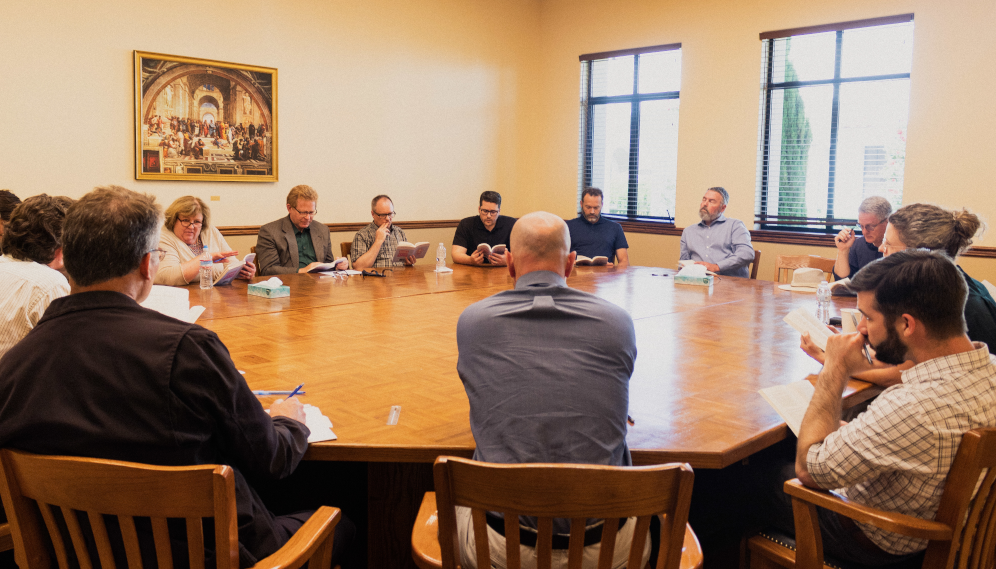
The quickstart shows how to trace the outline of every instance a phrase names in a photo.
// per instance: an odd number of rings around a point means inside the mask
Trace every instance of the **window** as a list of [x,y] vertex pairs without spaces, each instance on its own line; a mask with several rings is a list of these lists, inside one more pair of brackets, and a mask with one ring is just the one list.
[[834,232],[855,224],[859,203],[868,196],[883,196],[896,208],[901,204],[908,114],[913,32],[912,14],[907,15],[761,34],[763,50],[758,168],[755,221],[763,229]]
[[680,43],[638,49],[581,56],[580,162],[578,198],[585,187],[598,187],[604,192],[603,216],[619,219],[636,219],[673,223],[676,186],[678,113],[681,70],[681,54]]

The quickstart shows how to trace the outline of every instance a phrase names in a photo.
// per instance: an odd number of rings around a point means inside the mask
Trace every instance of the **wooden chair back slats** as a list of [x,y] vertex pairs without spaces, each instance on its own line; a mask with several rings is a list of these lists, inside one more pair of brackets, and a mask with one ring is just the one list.
[[759,263],[761,255],[761,251],[757,250],[754,250],[754,259],[751,264],[750,279],[756,280],[757,276]]
[[[835,260],[813,255],[778,255],[776,258],[776,265],[774,277],[775,282],[790,282],[789,277],[794,270],[800,268],[817,268],[823,271],[827,280],[832,280]],[[782,280],[784,274],[785,280]]]
[[62,506],[61,511],[64,520],[66,524],[70,539],[72,543],[81,567],[81,569],[93,569],[87,552],[85,539],[76,512]]
[[101,514],[94,512],[88,512],[88,519],[94,534],[95,541],[98,552],[98,558],[101,563],[101,567],[113,567],[115,563],[109,537],[104,519]]
[[157,563],[159,567],[173,567],[172,554],[168,529],[166,518],[158,517],[153,517],[151,521],[156,548]]
[[138,540],[138,536],[133,516],[117,516],[124,546],[129,569],[142,569],[141,552]]
[[55,547],[56,554],[58,565],[61,569],[69,569],[69,566],[61,533],[59,530],[58,525],[52,512],[52,506],[44,503],[39,503],[38,506],[45,524]]
[[537,569],[548,569],[552,565],[553,518],[569,518],[571,523],[568,551],[568,567],[580,569],[584,546],[585,523],[587,519],[603,519],[598,567],[608,569],[612,564],[621,518],[637,518],[629,554],[630,567],[640,567],[652,516],[662,516],[662,546],[658,569],[677,569],[680,563],[693,477],[690,467],[678,464],[631,468],[567,464],[491,464],[450,457],[439,457],[434,466],[441,557],[443,568],[454,568],[460,556],[457,534],[455,506],[471,507],[478,567],[490,567],[490,554],[485,511],[503,513],[507,568],[520,568],[519,515],[537,518]]
[[340,245],[341,253],[343,257],[349,257],[351,252],[351,248],[352,242],[348,241],[346,242],[341,242]]
[[191,569],[205,569],[203,552],[204,546],[203,525],[200,518],[194,517],[187,517],[185,521],[185,525],[188,547],[188,551]]

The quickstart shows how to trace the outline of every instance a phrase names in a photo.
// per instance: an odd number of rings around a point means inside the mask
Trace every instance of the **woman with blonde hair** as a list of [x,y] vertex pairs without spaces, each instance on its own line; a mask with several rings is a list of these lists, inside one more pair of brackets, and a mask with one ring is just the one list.
[[[979,217],[965,209],[949,211],[935,205],[918,203],[901,207],[889,217],[883,243],[879,249],[885,256],[909,248],[922,248],[944,251],[953,261],[970,247],[976,235],[986,227]],[[996,349],[996,302],[983,284],[971,277],[958,266],[968,286],[968,293],[964,313],[969,338],[974,341],[986,343],[992,350]]]
[[[155,280],[156,284],[175,286],[184,286],[195,280],[198,276],[200,268],[200,256],[205,247],[209,250],[215,263],[213,270],[215,279],[224,274],[228,268],[238,262],[235,258],[238,252],[232,250],[218,230],[210,224],[210,210],[202,200],[193,196],[184,196],[174,201],[165,211],[165,228],[162,232],[159,245],[166,252],[165,257],[160,263]],[[255,264],[247,263],[238,274],[239,279],[251,279],[255,273]]]

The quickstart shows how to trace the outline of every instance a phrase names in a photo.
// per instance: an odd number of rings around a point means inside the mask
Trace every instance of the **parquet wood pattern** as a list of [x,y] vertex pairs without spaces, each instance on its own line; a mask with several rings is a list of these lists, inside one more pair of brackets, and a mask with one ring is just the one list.
[[[461,312],[470,304],[514,285],[504,269],[455,266],[453,274],[435,274],[428,265],[396,270],[386,278],[352,276],[346,281],[306,275],[286,275],[282,280],[292,288],[290,298],[271,300],[246,296],[245,283],[207,291],[191,288],[191,304],[202,302],[209,308],[198,322],[219,334],[253,389],[288,389],[304,381],[307,393],[301,401],[319,406],[333,421],[338,440],[310,446],[307,459],[385,462],[431,462],[440,454],[471,456],[474,446],[468,423],[468,402],[457,373],[456,323]],[[635,421],[627,439],[637,465],[681,460],[697,468],[722,468],[786,437],[787,427],[756,391],[762,387],[796,381],[818,371],[819,365],[798,349],[799,337],[781,318],[797,306],[816,306],[815,294],[782,291],[772,282],[725,277],[709,288],[674,284],[670,270],[636,267],[620,271],[603,267],[577,268],[568,285],[597,295],[626,309],[634,318],[639,352],[630,390],[630,414]],[[853,382],[847,393],[852,403],[877,392],[861,382]],[[386,425],[391,405],[403,407],[397,426]],[[834,299],[835,308],[854,307],[854,299]]]

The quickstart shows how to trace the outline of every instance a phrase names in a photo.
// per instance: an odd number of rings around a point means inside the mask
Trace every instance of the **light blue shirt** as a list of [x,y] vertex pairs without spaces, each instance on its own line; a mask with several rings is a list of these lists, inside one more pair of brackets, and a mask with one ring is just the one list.
[[700,222],[683,230],[680,242],[680,260],[701,261],[718,265],[720,269],[719,274],[740,277],[748,277],[748,264],[754,260],[754,250],[751,243],[750,234],[742,221],[735,219],[728,219],[721,213],[710,225]]

